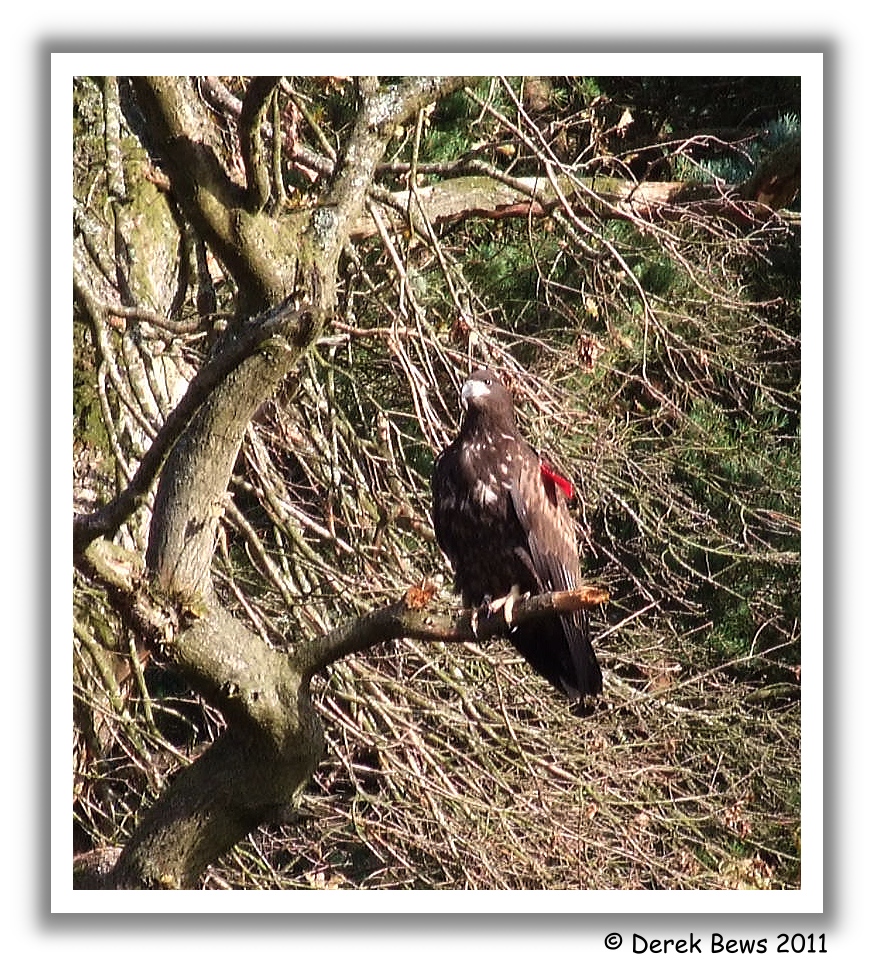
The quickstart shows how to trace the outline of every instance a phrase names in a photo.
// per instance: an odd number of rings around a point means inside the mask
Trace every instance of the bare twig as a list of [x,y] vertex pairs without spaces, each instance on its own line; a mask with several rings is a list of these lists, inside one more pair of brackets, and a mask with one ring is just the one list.
[[223,351],[204,365],[193,378],[183,399],[169,416],[140,463],[129,484],[112,502],[92,513],[75,516],[73,527],[74,552],[78,553],[92,540],[99,536],[113,533],[141,503],[156,478],[170,450],[195,414],[218,384],[259,346],[274,338],[299,315],[294,299],[289,297],[274,309],[251,321],[240,334],[226,345]]

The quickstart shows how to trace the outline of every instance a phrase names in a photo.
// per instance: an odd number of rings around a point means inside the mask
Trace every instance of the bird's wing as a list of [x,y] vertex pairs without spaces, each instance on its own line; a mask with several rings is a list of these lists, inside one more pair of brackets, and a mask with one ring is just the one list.
[[[554,591],[574,589],[581,583],[581,571],[573,523],[564,500],[563,487],[557,485],[553,472],[543,472],[540,459],[533,450],[523,461],[523,468],[517,483],[511,489],[513,507],[526,533],[531,565],[543,590]],[[561,673],[561,684],[574,701],[581,694],[598,694],[602,688],[602,676],[591,642],[588,616],[583,610],[560,616],[571,666]]]
[[581,576],[573,523],[564,501],[564,496],[549,475],[542,472],[540,460],[534,451],[530,450],[522,461],[521,470],[510,491],[513,508],[525,533],[532,567],[540,585],[546,590],[566,590],[575,588],[580,582]]
[[450,560],[453,566],[457,565],[456,541],[453,537],[452,526],[457,501],[452,478],[454,455],[450,448],[442,452],[435,461],[432,473],[432,518],[437,544]]

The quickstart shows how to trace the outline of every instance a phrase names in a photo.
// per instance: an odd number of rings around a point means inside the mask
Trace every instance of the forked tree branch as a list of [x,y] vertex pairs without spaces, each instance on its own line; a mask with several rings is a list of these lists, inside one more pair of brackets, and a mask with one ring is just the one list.
[[[550,592],[514,600],[509,624],[504,607],[472,609],[449,605],[437,596],[436,585],[425,580],[422,586],[411,587],[397,601],[353,619],[328,633],[298,645],[290,653],[291,661],[304,680],[339,660],[391,640],[404,639],[453,643],[474,642],[504,636],[514,627],[553,613],[568,613],[593,609],[607,602],[608,594],[600,588],[583,585],[573,590]],[[106,585],[128,597],[129,612],[138,615],[136,623],[139,632],[157,641],[166,635],[168,627],[178,628],[191,620],[181,615],[170,616],[173,605],[157,606],[153,591],[143,579],[145,565],[135,554],[104,540],[95,540],[88,549],[87,558],[95,573]],[[226,682],[231,689],[238,682]]]

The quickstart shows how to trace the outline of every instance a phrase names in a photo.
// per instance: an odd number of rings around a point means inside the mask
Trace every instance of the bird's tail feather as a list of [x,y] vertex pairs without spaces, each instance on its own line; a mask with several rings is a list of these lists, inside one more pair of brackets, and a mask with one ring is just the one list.
[[576,614],[571,617],[565,616],[561,617],[574,674],[573,684],[580,697],[593,696],[601,693],[603,685],[602,674],[591,641],[588,618],[586,614]]
[[515,628],[510,636],[510,641],[534,669],[575,702],[583,698],[599,694],[602,689],[602,675],[590,639],[587,618],[583,615],[561,615]]

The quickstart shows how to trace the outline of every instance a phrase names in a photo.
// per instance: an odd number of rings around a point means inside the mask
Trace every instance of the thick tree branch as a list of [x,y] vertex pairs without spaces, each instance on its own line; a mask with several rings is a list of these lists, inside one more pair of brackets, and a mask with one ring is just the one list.
[[[397,123],[443,89],[441,82],[423,78],[383,91],[375,78],[361,80],[362,106],[326,194],[319,206],[287,216],[296,226],[294,251],[281,250],[282,220],[246,210],[243,194],[233,189],[200,126],[200,108],[187,81],[154,77],[138,84],[142,101],[154,112],[174,193],[208,240],[217,243],[223,260],[235,267],[245,305],[260,304],[269,296],[281,304],[258,324],[234,327],[228,349],[202,370],[143,461],[131,485],[110,508],[77,522],[76,543],[80,550],[130,512],[160,472],[152,514],[144,577],[133,579],[129,597],[165,600],[177,619],[163,620],[154,635],[166,654],[200,693],[224,715],[229,728],[193,766],[187,769],[147,815],[121,855],[113,882],[118,887],[191,885],[209,862],[262,822],[309,778],[322,752],[321,723],[312,708],[308,685],[312,667],[268,646],[223,607],[212,590],[212,557],[230,475],[247,425],[320,332],[334,308],[337,269],[352,220],[359,214],[374,170]],[[259,131],[267,82],[252,93],[240,124]],[[264,193],[259,184],[257,131],[249,150],[249,200],[260,206]],[[149,610],[130,604],[128,611],[142,615]]]
[[[318,241],[339,253],[349,238],[350,227],[363,211],[364,200],[371,185],[373,173],[395,128],[428,104],[462,86],[465,78],[455,77],[421,77],[408,79],[396,88],[380,89],[375,78],[359,78],[359,85],[363,98],[363,104],[352,133],[345,146],[325,195],[316,226],[319,231]],[[368,171],[368,177],[362,178],[361,171]]]
[[[738,186],[703,185],[686,182],[633,182],[611,177],[578,178],[563,174],[555,179],[575,211],[595,214],[602,218],[667,222],[689,217],[721,217],[745,227],[770,218],[774,211],[790,203],[797,193],[799,182],[798,170],[792,167],[794,156],[790,153],[783,158],[789,165],[776,171],[769,167]],[[415,213],[414,225],[422,231],[423,219],[435,226],[451,224],[469,218],[486,218],[494,220],[548,216],[562,205],[562,200],[545,177],[510,178],[492,167],[476,160],[466,160],[461,168],[482,173],[463,175],[418,188],[416,193],[422,214]],[[385,204],[389,223],[396,229],[406,228],[407,216],[400,214],[408,205],[409,191],[395,191],[379,200]],[[364,213],[350,227],[350,238],[361,239],[375,235],[378,229],[371,215]]]
[[[375,168],[398,121],[413,112],[425,99],[461,82],[426,78],[410,81],[396,89],[382,90],[374,80],[361,80],[364,99],[333,180],[321,205],[300,215],[310,222],[294,257],[295,271],[290,275],[277,268],[263,226],[275,224],[267,215],[246,216],[234,238],[240,246],[258,249],[257,258],[272,263],[267,273],[276,272],[275,284],[283,286],[286,298],[292,284],[302,307],[284,348],[249,356],[214,387],[207,402],[192,415],[186,414],[186,429],[170,452],[155,499],[147,561],[166,589],[185,595],[208,596],[216,526],[234,459],[249,420],[318,335],[334,308],[338,261],[348,238],[348,226],[360,211]],[[166,145],[171,155],[179,141]],[[182,137],[183,157],[187,155],[186,139]],[[178,158],[170,168],[178,171]]]
[[263,212],[252,214],[248,204],[260,191],[257,184],[249,190],[237,183],[232,173],[232,166],[226,162],[207,108],[187,77],[134,77],[131,82],[138,103],[148,122],[154,150],[160,155],[162,167],[170,179],[175,201],[201,236],[213,250],[238,284],[242,317],[262,311],[289,293],[296,263],[296,222],[290,220],[288,232]]
[[[693,215],[704,217],[720,216],[745,226],[770,218],[773,213],[791,203],[800,186],[800,141],[793,140],[765,161],[747,181],[738,185],[704,185],[690,182],[634,181],[604,176],[589,178],[563,174],[557,179],[563,193],[585,210],[593,209],[600,217],[669,221]],[[423,219],[436,226],[474,217],[495,219],[547,216],[563,203],[544,177],[513,178],[479,158],[467,156],[451,163],[418,166],[419,173],[445,179],[418,189],[417,196],[423,212],[414,214],[417,228],[425,232]],[[395,125],[402,122],[439,90],[439,97],[468,83],[470,78],[411,78],[399,93],[391,116]],[[410,193],[406,190],[389,193],[374,185],[368,187],[369,195],[389,208],[389,222],[398,228],[406,227]],[[320,173],[337,177],[337,166],[330,160],[298,144],[291,158]],[[212,101],[233,117],[239,117],[243,105],[213,77],[206,88]],[[363,210],[350,227],[350,238],[361,239],[376,235],[378,230],[370,214]],[[376,172],[407,173],[409,164],[377,164]],[[261,133],[270,131],[265,121]],[[577,187],[586,189],[579,197]]]

